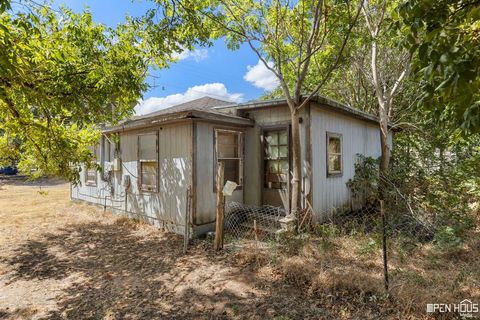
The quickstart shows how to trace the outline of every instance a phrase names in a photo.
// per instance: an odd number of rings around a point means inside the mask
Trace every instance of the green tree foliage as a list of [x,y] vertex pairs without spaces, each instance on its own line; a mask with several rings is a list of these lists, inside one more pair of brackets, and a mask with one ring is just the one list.
[[19,142],[18,148],[10,148],[9,153],[20,155],[19,166],[26,172],[36,168],[36,175],[47,174],[59,175],[74,181],[78,178],[78,165],[82,162],[89,162],[91,154],[87,147],[99,139],[98,127],[104,123],[113,123],[130,115],[137,100],[146,88],[144,81],[148,65],[144,49],[127,24],[115,30],[93,22],[90,12],[76,13],[66,8],[57,11],[45,6],[27,5],[24,10],[14,12],[7,3],[2,1],[0,19],[0,120],[2,155],[13,140]]
[[416,53],[415,70],[418,74],[424,94],[421,103],[434,111],[439,118],[444,113],[449,116],[453,116],[457,126],[467,133],[480,132],[480,1],[446,0],[409,0],[398,8],[397,27],[405,38],[405,44],[412,53]]
[[[200,28],[199,34],[214,39],[223,37],[229,49],[235,50],[244,45],[248,46],[268,70],[277,77],[282,94],[286,100],[291,114],[292,132],[292,164],[291,211],[294,213],[298,211],[301,193],[300,178],[301,174],[299,116],[299,112],[324,85],[341,60],[352,29],[360,13],[360,7],[357,1],[317,1],[305,0],[292,2],[283,0],[265,1],[213,0],[209,1],[193,0],[186,1],[172,0],[158,0],[161,22],[157,23],[161,26],[172,20],[177,24],[189,25],[194,29]],[[321,78],[316,82],[306,80],[313,77],[317,78]],[[158,44],[163,46],[163,40]]]
[[442,246],[459,245],[469,230],[475,226],[474,216],[479,213],[480,185],[480,173],[477,168],[480,161],[480,135],[476,134],[466,136],[457,128],[455,119],[439,121],[433,116],[420,112],[411,115],[411,120],[416,120],[416,127],[397,134],[393,157],[392,172],[389,178],[392,185],[402,196],[390,203],[397,212],[412,210],[419,219],[431,221],[436,228],[435,241]]
[[[385,178],[386,183],[381,187],[385,189],[387,210],[390,214],[391,223],[400,226],[413,237],[420,236],[424,239],[434,235],[436,243],[444,247],[459,244],[473,226],[473,218],[478,209],[480,194],[480,174],[478,167],[480,160],[480,137],[472,129],[469,135],[462,134],[457,112],[462,105],[466,106],[464,97],[458,98],[455,87],[450,87],[449,92],[440,90],[427,99],[423,96],[429,84],[423,76],[418,77],[419,63],[425,57],[419,57],[418,46],[409,51],[399,44],[403,44],[405,34],[399,33],[392,23],[400,24],[394,8],[400,3],[391,3],[383,26],[384,30],[377,39],[378,55],[377,64],[386,86],[394,84],[399,70],[410,60],[404,58],[413,55],[415,72],[408,74],[396,94],[389,117],[389,121],[403,130],[395,134],[390,172]],[[370,54],[371,36],[366,27],[364,20],[360,19],[355,29],[345,55],[345,61],[335,72],[323,93],[338,100],[371,113],[378,115],[378,105],[375,98],[375,88],[371,80],[369,52]],[[359,162],[356,168],[356,175],[348,184],[353,193],[367,192],[377,185],[379,177],[372,166],[376,163],[372,159]],[[428,236],[418,231],[418,224],[432,225],[435,232],[428,231]],[[452,61],[453,68],[460,68],[462,63]],[[422,37],[417,36],[415,42]],[[371,193],[374,198],[379,196]],[[440,70],[432,70],[436,73]]]

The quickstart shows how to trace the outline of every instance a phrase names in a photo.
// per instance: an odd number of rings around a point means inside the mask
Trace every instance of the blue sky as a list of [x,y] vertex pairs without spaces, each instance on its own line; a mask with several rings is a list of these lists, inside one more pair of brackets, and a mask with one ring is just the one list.
[[[267,90],[271,90],[275,85],[275,78],[259,61],[253,52],[245,46],[236,51],[229,51],[221,40],[215,42],[213,47],[205,48],[198,48],[194,51],[178,53],[179,62],[172,64],[169,68],[152,72],[153,77],[149,77],[148,81],[153,87],[144,94],[144,101],[136,109],[139,114],[148,113],[175,104],[194,99],[204,95],[208,95],[217,98],[235,101],[247,101],[258,98]],[[56,0],[55,5],[63,4],[77,11],[82,11],[85,7],[89,8],[95,21],[113,27],[125,20],[125,15],[138,16],[142,15],[148,8],[152,7],[153,2],[140,0],[99,0],[95,1],[81,0]]]

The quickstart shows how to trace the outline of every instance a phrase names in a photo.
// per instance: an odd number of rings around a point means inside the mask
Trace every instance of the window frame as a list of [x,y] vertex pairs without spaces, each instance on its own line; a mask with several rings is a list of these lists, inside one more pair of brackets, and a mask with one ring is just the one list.
[[[276,125],[272,126],[267,126],[263,127],[261,132],[262,138],[262,189],[273,190],[285,190],[290,192],[290,172],[292,165],[291,161],[292,157],[291,142],[291,129],[289,125]],[[265,157],[265,149],[266,145],[265,136],[270,132],[279,132],[281,131],[285,131],[287,135],[287,144],[277,144],[278,149],[281,146],[286,146],[288,154],[286,158],[280,159],[275,160],[278,161],[282,160],[287,162],[289,168],[287,174],[286,189],[280,188],[269,188],[265,185],[267,184],[266,177],[266,161],[271,160]]]
[[[138,185],[138,189],[140,192],[144,192],[157,193],[159,189],[159,134],[157,130],[148,132],[137,134],[137,169],[138,177],[137,181]],[[148,136],[151,135],[155,135],[155,159],[142,159],[140,153],[141,146],[140,142],[142,136]],[[156,176],[154,182],[155,180],[155,186],[148,185],[145,187],[143,183],[142,167],[144,163],[156,163],[156,168],[155,172]]]
[[110,139],[111,138],[105,135],[102,138],[102,163],[112,162],[112,144]]
[[[338,133],[330,132],[326,131],[326,171],[327,177],[339,177],[343,176],[344,167],[343,160],[343,138],[342,134]],[[340,142],[340,153],[333,153],[333,155],[340,156],[340,170],[330,170],[330,158],[331,154],[329,148],[330,138],[335,138],[339,140]]]
[[[93,166],[89,168],[90,167],[84,166],[85,170],[84,178],[86,187],[87,186],[97,186],[98,182],[98,171],[96,167],[98,163],[97,156],[97,146],[92,146],[94,158],[91,162]],[[94,171],[94,180],[89,180],[89,172],[92,172],[90,171]]]
[[[221,160],[238,160],[238,184],[235,190],[242,190],[244,182],[244,131],[240,130],[236,130],[221,128],[214,128],[213,133],[213,149],[214,157],[213,180],[213,190],[215,194],[217,192],[216,187],[217,171],[218,162]],[[238,150],[237,151],[238,157],[218,158],[218,133],[228,133],[237,135],[237,146]]]

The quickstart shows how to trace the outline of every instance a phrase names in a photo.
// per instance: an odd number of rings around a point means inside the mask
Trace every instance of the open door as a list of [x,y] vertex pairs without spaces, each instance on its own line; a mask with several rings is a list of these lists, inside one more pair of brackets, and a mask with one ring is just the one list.
[[288,127],[282,127],[284,128],[266,129],[263,132],[263,190],[262,194],[263,204],[265,205],[282,206],[288,213],[289,209],[289,173],[290,167],[289,136]]

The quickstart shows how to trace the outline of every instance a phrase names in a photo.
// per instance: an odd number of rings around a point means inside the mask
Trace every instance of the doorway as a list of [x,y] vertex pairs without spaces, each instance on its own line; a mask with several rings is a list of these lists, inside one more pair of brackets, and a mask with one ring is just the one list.
[[290,163],[289,136],[289,132],[288,127],[283,127],[279,128],[264,129],[262,137],[263,147],[263,184],[262,201],[264,205],[278,206],[283,207],[288,213],[289,209],[289,191],[290,187],[289,180]]

